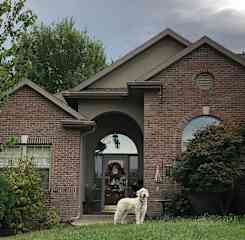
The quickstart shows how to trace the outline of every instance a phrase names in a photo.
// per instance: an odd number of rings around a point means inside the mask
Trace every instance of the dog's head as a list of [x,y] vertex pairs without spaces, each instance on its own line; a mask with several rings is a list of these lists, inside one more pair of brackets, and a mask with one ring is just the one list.
[[149,193],[147,189],[143,188],[142,188],[136,192],[136,194],[139,198],[143,199],[147,199],[149,197]]

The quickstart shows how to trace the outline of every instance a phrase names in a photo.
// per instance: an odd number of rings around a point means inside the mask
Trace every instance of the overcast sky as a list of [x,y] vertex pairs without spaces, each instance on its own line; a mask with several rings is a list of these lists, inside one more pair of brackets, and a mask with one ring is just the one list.
[[65,17],[73,17],[76,23],[77,28],[82,30],[87,29],[90,35],[103,42],[109,59],[111,58],[114,60],[143,43],[148,39],[166,28],[171,28],[193,42],[202,36],[207,35],[220,43],[236,52],[240,52],[245,49],[245,0],[147,0],[27,0],[28,5],[38,16],[39,20],[48,23],[59,20]]

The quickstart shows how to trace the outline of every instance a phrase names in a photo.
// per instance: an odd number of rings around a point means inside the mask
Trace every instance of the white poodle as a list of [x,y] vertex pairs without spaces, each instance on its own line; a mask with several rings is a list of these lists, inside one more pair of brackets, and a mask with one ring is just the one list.
[[135,214],[136,218],[136,224],[142,224],[144,221],[145,216],[147,209],[147,200],[149,196],[149,193],[147,189],[143,188],[142,188],[136,192],[137,197],[135,198],[124,198],[120,200],[119,199],[114,217],[114,224],[124,224],[126,218],[129,213]]

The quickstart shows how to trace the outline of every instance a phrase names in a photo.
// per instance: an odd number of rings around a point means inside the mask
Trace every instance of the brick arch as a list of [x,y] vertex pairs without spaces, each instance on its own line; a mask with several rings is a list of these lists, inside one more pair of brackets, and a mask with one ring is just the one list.
[[181,148],[182,138],[183,132],[185,128],[193,119],[204,116],[209,117],[213,117],[221,121],[222,122],[224,122],[226,118],[223,112],[213,110],[213,111],[211,110],[209,114],[203,114],[202,109],[195,109],[195,110],[185,116],[179,123],[176,128],[175,133],[175,151],[178,156],[181,152]]
[[[143,182],[144,167],[143,148],[143,133],[141,129],[139,124],[132,117],[125,113],[120,111],[108,111],[98,115],[93,119],[96,123],[96,128],[94,132],[84,137],[83,141],[85,142],[83,155],[84,161],[84,165],[86,169],[86,173],[84,173],[84,177],[83,186],[97,186],[100,191],[98,198],[99,200],[98,204],[100,204],[98,209],[95,208],[87,209],[87,213],[93,213],[97,211],[103,211],[104,203],[104,198],[105,190],[103,185],[93,185],[96,181],[96,177],[94,173],[95,165],[94,151],[98,142],[107,135],[115,133],[124,135],[128,137],[134,144],[137,149],[138,155],[139,177],[138,181]],[[85,201],[89,201],[89,194],[86,194],[85,187],[83,189],[83,198]]]

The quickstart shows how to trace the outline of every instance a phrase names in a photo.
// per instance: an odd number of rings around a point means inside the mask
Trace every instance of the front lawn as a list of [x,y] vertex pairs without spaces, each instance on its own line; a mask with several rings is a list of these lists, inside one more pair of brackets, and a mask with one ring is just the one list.
[[137,240],[144,240],[142,239],[151,240],[191,240],[245,240],[245,219],[240,220],[228,218],[219,219],[215,218],[204,218],[196,220],[184,219],[164,221],[157,221],[147,222],[143,225],[113,225],[109,224],[105,225],[94,225],[78,227],[67,226],[69,227],[60,226],[51,230],[42,231],[5,238],[11,240],[86,240],[124,240],[128,239]]

